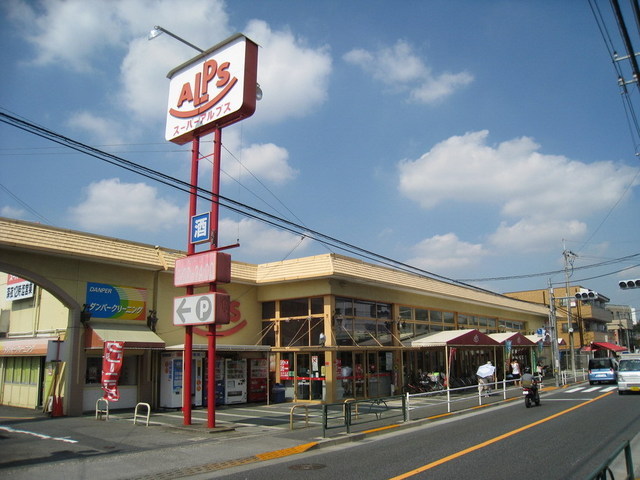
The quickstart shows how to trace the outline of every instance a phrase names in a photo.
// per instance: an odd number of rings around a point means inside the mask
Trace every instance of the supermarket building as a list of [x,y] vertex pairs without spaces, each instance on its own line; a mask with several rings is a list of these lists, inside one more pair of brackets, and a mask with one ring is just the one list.
[[[491,359],[497,364],[499,377],[505,375],[509,358],[518,358],[521,364],[529,364],[537,345],[523,338],[548,323],[548,308],[498,294],[373,264],[335,253],[257,265],[232,261],[231,282],[222,288],[231,296],[231,323],[216,327],[216,403],[267,402],[277,389],[279,401],[337,402],[345,398],[367,398],[393,395],[420,373],[439,371],[450,378],[472,376],[479,364]],[[156,408],[179,408],[182,404],[182,356],[185,340],[184,327],[173,325],[174,298],[185,295],[184,288],[174,288],[174,264],[185,252],[0,217],[0,307],[0,404],[48,409],[51,397],[60,397],[66,416],[94,410],[97,398],[102,397],[101,378],[105,341],[124,342],[123,361],[118,385],[120,400],[111,408],[129,408],[142,401]],[[206,329],[194,327],[192,405],[206,406]]]

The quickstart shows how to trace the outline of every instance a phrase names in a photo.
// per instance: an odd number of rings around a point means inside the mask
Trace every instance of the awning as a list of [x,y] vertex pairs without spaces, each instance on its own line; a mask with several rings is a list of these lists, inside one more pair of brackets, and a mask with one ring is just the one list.
[[476,329],[465,329],[461,330],[451,330],[439,332],[419,337],[410,342],[410,347],[430,347],[453,346],[497,346],[500,344],[495,340]]
[[125,342],[124,349],[164,349],[166,343],[158,335],[153,332],[145,325],[106,323],[91,321],[86,331],[85,344],[87,349],[103,349],[105,341],[120,341]]
[[489,338],[490,337],[495,340],[502,345],[505,345],[507,341],[511,341],[511,348],[524,346],[529,347],[538,345],[525,336],[518,332],[506,332],[504,333],[499,333],[489,334]]
[[[531,341],[532,341],[537,344],[542,338],[537,335],[526,335],[525,337]],[[551,346],[551,340],[549,335],[547,335],[544,339],[543,346],[548,347],[546,346]],[[558,345],[561,346],[566,345],[566,341],[562,338],[558,338]]]
[[598,350],[607,349],[616,352],[621,352],[626,351],[629,349],[626,347],[614,344],[607,342],[593,342],[592,341],[591,346],[593,350]]
[[58,337],[34,337],[28,338],[4,339],[0,340],[0,356],[46,356],[48,352],[49,341],[58,340]]

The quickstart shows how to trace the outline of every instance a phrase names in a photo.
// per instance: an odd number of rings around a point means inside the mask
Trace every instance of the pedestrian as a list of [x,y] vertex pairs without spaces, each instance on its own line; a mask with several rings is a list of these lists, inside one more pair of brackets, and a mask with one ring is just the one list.
[[490,360],[485,364],[480,366],[476,373],[478,380],[478,389],[479,395],[482,395],[483,390],[488,392],[484,395],[488,397],[491,393],[491,384],[493,381],[495,370],[495,368]]
[[517,360],[513,358],[511,365],[512,377],[516,386],[520,386],[520,377],[521,373],[520,370],[520,366]]

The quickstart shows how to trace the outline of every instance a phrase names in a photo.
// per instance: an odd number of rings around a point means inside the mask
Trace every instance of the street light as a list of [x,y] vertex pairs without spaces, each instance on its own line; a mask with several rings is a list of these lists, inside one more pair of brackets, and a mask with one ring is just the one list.
[[160,26],[156,25],[150,32],[148,36],[148,40],[151,40],[164,33],[181,42],[202,53],[205,51],[198,47],[182,38],[167,30]]

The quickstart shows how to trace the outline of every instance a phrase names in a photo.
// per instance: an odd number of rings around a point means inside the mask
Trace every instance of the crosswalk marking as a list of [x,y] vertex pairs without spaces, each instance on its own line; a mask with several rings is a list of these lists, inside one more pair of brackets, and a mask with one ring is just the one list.
[[575,387],[565,390],[564,393],[573,393],[580,392],[584,393],[595,392],[603,392],[605,393],[617,389],[617,385],[601,385],[599,386],[585,386]]

